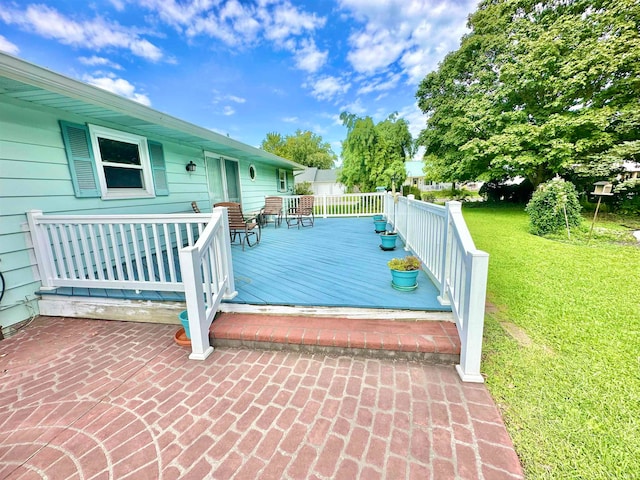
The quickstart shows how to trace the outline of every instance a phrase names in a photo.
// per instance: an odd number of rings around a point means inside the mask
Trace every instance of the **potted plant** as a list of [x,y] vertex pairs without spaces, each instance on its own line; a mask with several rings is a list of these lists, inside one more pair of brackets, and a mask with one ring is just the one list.
[[417,257],[410,255],[403,258],[393,258],[388,263],[388,267],[390,268],[392,277],[392,287],[401,291],[410,291],[417,288],[417,279],[421,266],[421,262]]
[[386,231],[387,226],[387,222],[384,218],[380,220],[374,220],[375,230],[376,233],[380,233]]
[[394,250],[396,247],[396,241],[398,236],[397,232],[385,231],[380,234],[381,243],[380,247],[382,250],[387,251]]
[[183,326],[182,328],[178,329],[174,336],[174,339],[178,345],[183,346],[191,346],[189,325],[188,320],[187,310],[183,310],[178,316],[180,321]]

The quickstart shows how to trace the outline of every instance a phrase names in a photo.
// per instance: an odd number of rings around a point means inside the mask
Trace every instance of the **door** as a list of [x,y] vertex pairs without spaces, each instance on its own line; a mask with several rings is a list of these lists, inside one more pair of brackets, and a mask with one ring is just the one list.
[[238,162],[234,160],[221,158],[212,154],[205,154],[205,158],[207,174],[207,183],[210,202],[212,205],[219,202],[229,201],[241,203],[240,184]]
[[239,169],[238,162],[233,160],[225,159],[224,162],[224,168],[228,201],[241,203]]

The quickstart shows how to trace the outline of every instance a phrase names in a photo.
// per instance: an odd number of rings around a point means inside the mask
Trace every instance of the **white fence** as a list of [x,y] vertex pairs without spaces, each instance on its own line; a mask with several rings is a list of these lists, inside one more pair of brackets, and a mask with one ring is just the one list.
[[476,249],[461,212],[461,204],[457,202],[449,202],[443,207],[405,197],[386,194],[384,212],[387,219],[405,242],[405,248],[414,252],[421,260],[425,269],[440,292],[439,299],[442,303],[451,305],[461,341],[461,352],[460,365],[455,366],[463,381],[482,382],[483,378],[480,373],[480,365],[488,268],[488,253]]
[[[385,192],[378,192],[374,193],[350,194],[322,195],[314,195],[314,215],[322,218],[333,217],[367,216],[384,212],[383,211]],[[283,199],[283,212],[285,215],[288,210],[297,206],[301,196],[285,196]]]
[[121,289],[185,292],[192,336],[192,358],[206,358],[209,352],[208,328],[221,299],[233,297],[236,293],[231,262],[230,242],[226,209],[219,208],[208,214],[131,215],[103,215],[91,216],[69,215],[43,215],[41,211],[29,211],[27,215],[43,290],[67,287]]

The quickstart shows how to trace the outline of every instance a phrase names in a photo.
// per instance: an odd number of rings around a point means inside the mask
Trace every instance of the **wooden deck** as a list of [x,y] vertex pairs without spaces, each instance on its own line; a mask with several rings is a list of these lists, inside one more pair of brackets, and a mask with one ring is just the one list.
[[418,289],[411,292],[401,292],[391,288],[391,278],[387,263],[390,258],[407,255],[400,240],[395,251],[384,251],[379,248],[380,241],[370,217],[317,219],[313,227],[287,228],[286,223],[276,229],[272,223],[262,229],[261,243],[243,251],[239,245],[232,245],[232,250],[237,296],[230,302],[258,305],[283,305],[441,311],[450,311],[449,307],[443,307],[437,300],[438,292],[426,274],[420,272]]
[[[366,309],[418,311],[423,312],[451,312],[450,307],[442,306],[437,300],[438,291],[424,272],[420,273],[417,290],[402,293],[391,288],[391,276],[386,262],[393,257],[407,255],[400,240],[395,251],[382,251],[379,247],[380,241],[370,217],[352,218],[317,218],[313,227],[287,228],[286,223],[277,228],[271,223],[262,229],[262,238],[258,245],[242,249],[239,244],[232,245],[232,253],[237,297],[223,302],[221,309],[228,311],[252,311],[249,306],[268,307],[290,307]],[[183,293],[92,288],[73,288],[65,287],[49,292],[38,292],[50,299],[54,296],[81,297],[86,304],[89,299],[138,300],[156,302],[185,302]]]

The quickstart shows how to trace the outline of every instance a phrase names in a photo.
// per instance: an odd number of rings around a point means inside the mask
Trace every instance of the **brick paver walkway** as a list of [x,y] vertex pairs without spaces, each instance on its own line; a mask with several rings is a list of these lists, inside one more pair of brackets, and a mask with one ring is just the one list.
[[101,478],[134,479],[377,479],[522,479],[522,471],[495,405],[483,385],[461,384],[453,368],[400,361],[219,348],[204,362],[187,360],[187,351],[172,342],[176,326],[70,319],[40,318],[16,336],[0,342],[0,478],[97,479]]

